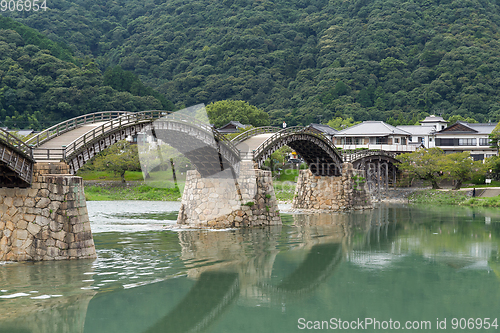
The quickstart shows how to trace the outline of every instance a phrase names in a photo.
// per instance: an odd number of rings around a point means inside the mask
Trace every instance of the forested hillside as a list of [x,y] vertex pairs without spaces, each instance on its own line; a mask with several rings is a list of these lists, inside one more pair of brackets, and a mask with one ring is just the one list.
[[[65,46],[54,42],[32,29],[4,17],[0,17],[0,126],[12,128],[31,128],[38,131],[62,120],[92,112],[112,110],[122,110],[133,111],[168,108],[168,102],[165,97],[144,86],[133,73],[127,73],[118,67],[106,72],[105,76],[91,58],[77,65],[71,53]],[[129,81],[129,86],[122,86]],[[119,80],[121,85],[115,84]]]
[[267,111],[273,124],[278,124],[285,120],[290,125],[329,120],[335,116],[351,116],[356,120],[386,120],[392,117],[398,123],[413,123],[426,114],[456,115],[471,116],[480,121],[500,121],[500,29],[500,0],[417,0],[411,1],[387,0],[277,0],[273,1],[231,0],[212,1],[204,0],[100,0],[51,0],[48,12],[30,13],[14,13],[16,20],[36,29],[54,40],[69,45],[78,59],[95,59],[101,72],[119,64],[123,70],[132,71],[146,84],[164,94],[179,107],[228,99],[241,99]]

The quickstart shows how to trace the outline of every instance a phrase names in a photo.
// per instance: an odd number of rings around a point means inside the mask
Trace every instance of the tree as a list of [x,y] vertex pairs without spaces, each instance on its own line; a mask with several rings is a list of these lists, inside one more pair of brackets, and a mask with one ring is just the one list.
[[264,164],[263,169],[269,170],[273,172],[273,174],[280,171],[282,166],[285,162],[288,155],[292,150],[288,146],[284,146],[273,153],[272,153],[270,157],[265,160]]
[[344,119],[343,117],[336,117],[328,121],[327,125],[335,129],[340,130],[350,127],[357,124],[362,123],[360,122],[354,122],[353,118],[352,117],[348,117]]
[[455,181],[454,190],[459,190],[463,182],[473,177],[474,174],[480,173],[484,173],[485,169],[484,165],[479,161],[474,162],[470,155],[470,152],[459,152],[446,155],[444,159],[441,160],[441,165],[443,172],[443,177]]
[[499,154],[500,145],[499,147],[500,141],[500,122],[499,122],[492,131],[489,135],[490,143],[491,144],[491,148],[496,148],[497,152],[497,157]]
[[266,112],[244,101],[238,100],[223,100],[214,103],[210,103],[206,108],[210,122],[216,127],[220,127],[231,121],[238,121],[243,124],[249,124],[256,127],[265,126],[270,126],[269,116]]
[[485,165],[488,170],[488,173],[496,180],[500,179],[500,157],[498,156],[492,156],[485,160]]
[[162,105],[163,109],[168,110],[173,110],[173,105],[164,95],[159,93],[151,88],[144,85],[141,81],[138,76],[131,72],[123,70],[120,65],[107,69],[103,76],[103,84],[112,87],[112,88],[122,92],[129,92],[136,96],[152,96],[158,100]]
[[125,171],[141,171],[138,154],[137,145],[133,145],[125,141],[119,141],[97,156],[94,161],[94,165],[95,169],[105,171],[110,171],[116,174],[120,175],[122,182],[125,182]]
[[438,182],[442,175],[442,161],[445,155],[443,151],[439,148],[431,148],[429,149],[419,149],[414,152],[400,155],[398,157],[400,162],[398,166],[401,170],[408,172],[411,177],[415,177],[422,180],[430,181],[433,189],[439,189]]
[[478,121],[471,117],[464,118],[463,116],[459,115],[454,115],[450,117],[449,117],[448,121],[447,119],[448,125],[452,125],[458,121],[460,121],[470,123],[477,123]]
[[[150,143],[145,140],[141,140],[138,145],[140,165],[145,179],[149,180],[152,187],[166,187],[177,186],[176,171],[183,173],[194,168],[191,164],[190,160],[174,148],[167,144],[154,142]],[[169,167],[172,172],[163,172],[169,170]],[[157,142],[161,142],[161,139]]]

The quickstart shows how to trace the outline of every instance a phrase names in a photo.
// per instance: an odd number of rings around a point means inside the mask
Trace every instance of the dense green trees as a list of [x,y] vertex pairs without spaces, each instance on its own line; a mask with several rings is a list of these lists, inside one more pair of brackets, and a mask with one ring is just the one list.
[[429,149],[420,149],[412,153],[403,154],[398,156],[400,163],[398,166],[401,170],[406,171],[412,177],[431,182],[432,188],[437,189],[439,188],[438,183],[443,174],[441,166],[441,162],[445,157],[444,152],[438,148],[431,148]]
[[[221,100],[243,100],[267,112],[273,125],[279,125],[284,119],[289,125],[306,124],[340,117],[352,117],[354,121],[385,120],[393,124],[411,124],[431,113],[449,117],[455,115],[474,118],[479,121],[498,121],[500,117],[500,78],[499,41],[500,3],[495,0],[430,0],[426,1],[366,0],[343,1],[339,0],[214,1],[198,0],[191,1],[123,0],[100,2],[93,0],[52,0],[49,11],[40,16],[33,13],[5,13],[38,30],[57,42],[64,42],[71,47],[77,62],[92,58],[102,72],[119,65],[125,71],[131,71],[148,86],[157,89],[180,108],[201,103],[207,104]],[[56,113],[66,105],[52,108]]]
[[354,122],[352,118],[350,117],[349,117],[345,119],[341,117],[335,117],[327,122],[327,125],[335,129],[340,130],[350,127],[359,123],[360,122]]
[[455,181],[453,189],[459,189],[465,181],[469,180],[476,174],[485,174],[486,170],[484,166],[481,161],[474,161],[470,156],[470,152],[458,152],[456,153],[449,154],[441,161],[441,165],[443,172],[444,178]]
[[[89,59],[80,65],[65,60],[69,53],[55,43],[43,37],[32,29],[25,27],[19,30],[18,24],[10,22],[19,32],[12,30],[0,30],[0,125],[12,128],[29,128],[40,130],[63,120],[87,113],[110,110],[118,110],[137,111],[153,109],[165,109],[170,110],[174,107],[165,97],[149,87],[144,86],[135,74],[116,69],[104,77],[96,63]],[[115,81],[114,74],[130,77],[130,86],[125,89],[121,86],[115,86],[116,82],[128,82],[121,77]],[[0,26],[4,23],[12,20],[0,17]],[[30,44],[27,39],[37,44]],[[20,33],[26,36],[26,40]]]
[[145,86],[135,74],[131,72],[123,70],[120,66],[116,66],[108,69],[104,74],[103,83],[106,86],[111,86],[112,88],[122,92],[128,92],[136,96],[151,96],[161,102],[162,109],[170,111],[174,109],[174,105],[161,94],[154,90],[153,88]]
[[440,179],[446,179],[453,180],[455,184],[453,189],[459,189],[464,181],[471,179],[475,175],[482,175],[486,173],[486,168],[481,161],[474,161],[470,156],[470,152],[462,152],[449,154],[445,154],[440,148],[431,148],[429,149],[420,149],[414,152],[400,155],[398,157],[400,163],[398,167],[402,170],[408,173],[410,177],[428,181],[431,183],[433,189],[439,189],[438,183]]
[[269,125],[269,118],[268,114],[244,101],[224,100],[207,105],[206,110],[211,124],[212,124],[217,128],[226,124],[230,121],[238,121],[243,124],[248,124],[257,127]]

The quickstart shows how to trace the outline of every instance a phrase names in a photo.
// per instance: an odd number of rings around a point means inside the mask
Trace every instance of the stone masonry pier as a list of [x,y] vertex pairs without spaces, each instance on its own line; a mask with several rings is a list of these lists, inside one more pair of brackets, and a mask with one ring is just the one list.
[[0,260],[18,261],[29,260],[55,260],[62,259],[95,258],[96,254],[87,211],[82,178],[70,175],[68,165],[64,163],[35,163],[33,171],[33,180],[31,188],[0,188]]
[[188,171],[177,222],[181,226],[200,228],[215,228],[248,227],[270,225],[280,225],[281,221],[273,186],[271,172],[255,169],[252,161],[241,161],[240,166],[240,172],[237,178],[228,173],[217,178],[203,178],[197,170]]
[[342,166],[342,175],[337,177],[325,176],[314,176],[310,170],[301,170],[299,175],[294,197],[292,204],[292,208],[300,210],[321,211],[342,211],[358,209],[369,209],[373,208],[370,195],[366,187],[366,182],[361,171],[353,169],[352,163],[344,163]]

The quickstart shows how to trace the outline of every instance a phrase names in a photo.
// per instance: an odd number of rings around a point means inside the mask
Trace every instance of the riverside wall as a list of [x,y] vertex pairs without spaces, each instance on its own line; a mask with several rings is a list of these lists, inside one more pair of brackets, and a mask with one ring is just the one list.
[[51,260],[88,258],[95,258],[96,254],[87,211],[82,178],[70,175],[68,165],[64,163],[35,163],[33,171],[33,180],[31,188],[0,188],[0,261]]
[[342,166],[342,175],[337,177],[325,176],[314,176],[310,170],[300,170],[294,197],[292,204],[293,209],[305,211],[341,211],[361,209],[369,209],[373,208],[370,195],[367,188],[363,175],[360,171],[354,169],[351,163],[344,163]]

